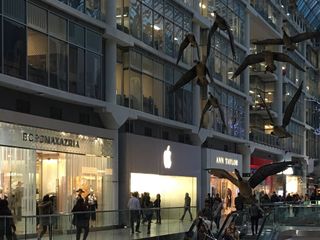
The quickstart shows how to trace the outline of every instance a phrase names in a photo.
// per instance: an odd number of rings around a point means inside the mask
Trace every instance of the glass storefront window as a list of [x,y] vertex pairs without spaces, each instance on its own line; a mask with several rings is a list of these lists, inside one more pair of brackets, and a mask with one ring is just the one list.
[[143,35],[142,40],[148,45],[152,46],[153,39],[153,35],[152,32],[153,32],[152,28],[154,28],[153,23],[153,12],[150,8],[146,7],[143,4],[142,9],[142,29]]
[[51,13],[49,13],[48,16],[48,31],[51,35],[56,37],[62,40],[66,40],[67,38],[67,23],[66,19],[63,18]]
[[130,31],[132,35],[138,39],[141,39],[141,18],[141,5],[139,1],[135,0],[131,0],[130,13],[129,11],[130,17]]
[[129,105],[134,109],[139,110],[142,110],[142,97],[141,88],[142,90],[141,81],[141,73],[138,73],[134,71],[130,71],[130,78],[129,82],[130,90],[130,100],[132,104],[133,105]]

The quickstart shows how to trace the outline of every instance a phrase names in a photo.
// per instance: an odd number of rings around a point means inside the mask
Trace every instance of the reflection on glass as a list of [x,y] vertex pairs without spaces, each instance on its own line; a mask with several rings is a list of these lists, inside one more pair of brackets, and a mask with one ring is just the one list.
[[5,19],[3,20],[4,26],[3,30],[6,34],[3,45],[4,53],[4,73],[16,77],[26,79],[26,30],[24,26],[14,22]]
[[48,39],[47,35],[41,33],[30,29],[28,31],[28,80],[36,83],[48,86],[47,58],[48,56]]
[[67,44],[61,41],[56,39],[50,38],[49,43],[49,57],[50,65],[49,63],[50,80],[49,78],[50,86],[52,87],[66,91],[68,86],[67,85]]
[[150,8],[143,6],[142,9],[142,22],[143,36],[143,40],[146,44],[151,45],[152,45],[152,36],[153,28],[152,24],[153,18],[153,13]]
[[86,53],[86,66],[87,66],[86,70],[85,91],[85,95],[89,97],[98,98],[96,99],[101,99],[101,90],[102,92],[101,85],[101,58],[100,56],[95,54],[88,51]]
[[76,94],[84,95],[84,85],[85,73],[84,75],[85,69],[84,50],[75,46],[71,45],[69,47],[69,91],[73,93],[78,93]]

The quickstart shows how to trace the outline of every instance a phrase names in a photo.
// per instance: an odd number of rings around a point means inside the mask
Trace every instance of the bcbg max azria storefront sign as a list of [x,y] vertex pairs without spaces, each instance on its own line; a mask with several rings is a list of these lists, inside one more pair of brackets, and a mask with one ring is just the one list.
[[80,147],[79,142],[78,140],[66,138],[59,137],[46,135],[41,135],[37,134],[29,133],[24,132],[22,135],[23,136],[22,139],[24,141],[37,142],[46,144],[61,145],[61,146],[74,147],[78,148]]

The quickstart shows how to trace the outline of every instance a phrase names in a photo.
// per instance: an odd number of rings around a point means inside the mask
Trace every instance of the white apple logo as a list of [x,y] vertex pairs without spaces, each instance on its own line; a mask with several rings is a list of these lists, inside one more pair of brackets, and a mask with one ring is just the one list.
[[168,169],[171,168],[172,163],[171,156],[170,145],[168,145],[166,150],[164,151],[163,156],[164,167]]

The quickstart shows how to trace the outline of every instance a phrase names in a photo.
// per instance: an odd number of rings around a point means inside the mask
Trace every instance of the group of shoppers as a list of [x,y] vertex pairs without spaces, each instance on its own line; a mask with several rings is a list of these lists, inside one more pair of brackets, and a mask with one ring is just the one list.
[[161,198],[160,194],[157,194],[155,201],[151,201],[150,194],[146,192],[141,195],[141,198],[139,198],[139,193],[137,192],[133,192],[130,199],[129,200],[127,205],[129,209],[130,213],[130,221],[131,233],[133,234],[135,230],[135,232],[140,233],[140,222],[142,217],[142,223],[148,222],[147,223],[147,234],[150,234],[151,224],[151,222],[153,217],[153,213],[155,210],[156,218],[156,222],[157,224],[161,224],[161,214],[160,210],[161,204]]

